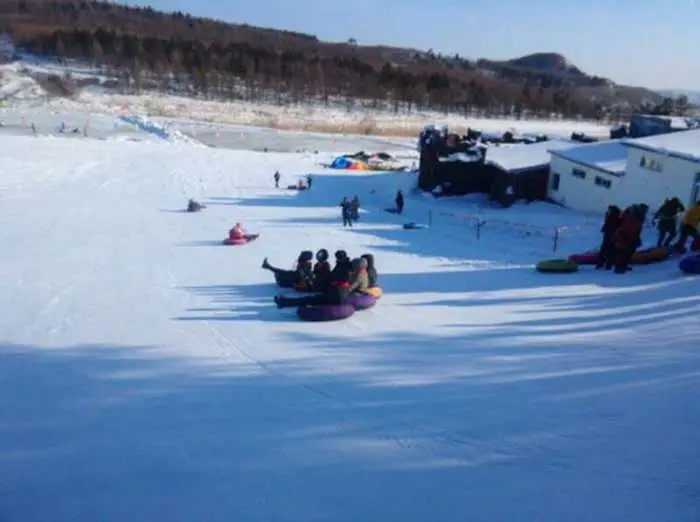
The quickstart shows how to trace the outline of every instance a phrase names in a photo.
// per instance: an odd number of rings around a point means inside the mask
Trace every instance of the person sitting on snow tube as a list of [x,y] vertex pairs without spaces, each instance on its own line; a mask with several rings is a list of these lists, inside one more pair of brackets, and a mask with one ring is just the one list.
[[236,223],[234,227],[229,231],[229,239],[232,241],[243,241],[246,239],[246,235],[241,223]]
[[368,287],[373,288],[378,286],[378,275],[375,267],[375,263],[374,258],[372,254],[364,254],[360,257],[365,260],[367,265],[366,269],[368,280]]
[[296,298],[283,296],[275,296],[274,301],[278,308],[283,308],[305,306],[331,306],[344,304],[353,292],[360,291],[361,288],[366,288],[367,279],[366,272],[358,271],[353,272],[345,265],[341,265],[333,270],[331,278],[323,293]]
[[300,287],[302,285],[309,288],[313,287],[314,279],[312,263],[313,255],[312,251],[302,251],[297,260],[297,264],[295,270],[286,270],[275,267],[269,264],[266,257],[263,262],[262,268],[270,271],[275,274],[275,278],[281,286],[288,286],[282,282],[289,282],[289,286]]
[[331,268],[329,261],[328,263],[329,254],[326,249],[320,249],[316,254],[316,263],[313,268],[314,286],[315,290],[323,291],[330,280]]
[[338,250],[335,252],[335,256],[336,264],[332,271],[341,270],[348,270],[348,271],[352,270],[352,265],[351,261],[348,256],[347,252],[344,250]]
[[361,257],[352,260],[352,268],[353,280],[356,285],[353,289],[353,292],[360,292],[365,293],[369,289],[368,264],[367,260]]
[[201,204],[197,202],[193,199],[189,199],[187,208],[187,212],[195,212],[200,211],[203,207]]

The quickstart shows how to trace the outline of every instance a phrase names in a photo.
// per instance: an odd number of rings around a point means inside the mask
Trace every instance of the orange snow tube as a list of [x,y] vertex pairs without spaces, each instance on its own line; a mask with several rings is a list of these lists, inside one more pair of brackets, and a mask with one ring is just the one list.
[[670,256],[670,249],[663,247],[657,247],[655,248],[651,248],[635,252],[631,259],[631,264],[648,264],[662,261],[666,259]]

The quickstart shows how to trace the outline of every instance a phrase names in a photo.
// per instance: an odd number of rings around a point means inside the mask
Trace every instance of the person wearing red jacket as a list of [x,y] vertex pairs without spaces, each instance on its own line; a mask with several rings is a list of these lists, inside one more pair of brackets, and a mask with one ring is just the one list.
[[630,205],[623,213],[620,219],[620,223],[613,237],[613,243],[615,250],[615,273],[623,274],[630,270],[630,265],[631,259],[635,251],[641,244],[641,234],[642,228],[648,209],[648,205]]

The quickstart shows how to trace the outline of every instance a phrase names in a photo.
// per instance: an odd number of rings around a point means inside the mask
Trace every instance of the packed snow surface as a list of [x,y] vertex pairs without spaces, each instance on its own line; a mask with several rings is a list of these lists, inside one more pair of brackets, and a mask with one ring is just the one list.
[[[411,194],[414,175],[319,171],[314,154],[281,154],[218,150],[163,140],[140,142],[1,135],[0,234],[5,253],[0,258],[0,519],[11,521],[302,521],[575,521],[696,522],[700,517],[700,411],[697,407],[700,378],[697,280],[680,276],[676,261],[636,268],[624,276],[589,270],[554,277],[535,273],[532,262],[552,255],[553,228],[562,229],[558,255],[587,249],[598,241],[598,220],[539,203],[497,210],[478,198],[449,201]],[[279,290],[259,264],[266,255],[273,264],[290,268],[300,249],[375,253],[385,295],[375,308],[338,323],[299,323],[293,310],[276,310],[271,299]],[[361,222],[351,230],[339,226],[339,199],[357,194],[364,204]],[[236,220],[261,238],[245,246],[225,247],[219,243]],[[312,190],[300,193],[272,187],[274,170],[281,170],[284,187],[309,171],[316,175]],[[384,212],[399,187],[407,192],[405,217]],[[189,196],[209,205],[201,214],[182,212]],[[408,232],[400,225],[407,221],[431,222],[432,228]],[[485,220],[479,240],[472,225]]]

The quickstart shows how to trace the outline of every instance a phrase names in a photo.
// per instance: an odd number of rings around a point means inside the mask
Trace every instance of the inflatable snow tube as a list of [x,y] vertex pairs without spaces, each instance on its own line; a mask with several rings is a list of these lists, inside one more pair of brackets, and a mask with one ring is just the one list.
[[679,268],[686,274],[696,275],[700,275],[700,254],[696,254],[687,257],[680,261]]
[[700,251],[700,238],[698,238],[693,241],[691,245],[690,250],[694,252],[696,251]]
[[537,263],[536,268],[537,271],[543,273],[573,273],[578,271],[579,265],[575,262],[569,260],[559,259],[554,259],[550,260],[545,260]]
[[647,264],[665,260],[671,255],[670,249],[662,247],[655,247],[635,252],[631,259],[631,264]]
[[243,245],[248,243],[258,238],[260,234],[248,234],[241,238],[237,238],[233,239],[231,238],[227,238],[223,240],[223,244],[228,245]]
[[297,310],[297,314],[300,319],[304,321],[315,322],[321,322],[341,320],[352,316],[355,312],[355,307],[346,303],[339,305],[300,306]]
[[385,211],[392,214],[398,214],[398,209],[394,208],[386,208]]
[[300,186],[302,187],[295,185],[288,185],[287,188],[288,190],[292,190],[303,191],[307,189],[307,187],[305,186]]
[[293,271],[283,271],[279,272],[275,272],[274,275],[275,280],[278,286],[282,288],[293,288],[297,279],[297,273]]
[[403,225],[403,228],[407,230],[419,230],[427,228],[427,226],[425,225],[411,222]]
[[346,301],[346,304],[352,305],[356,310],[364,310],[372,307],[377,303],[377,298],[367,293],[356,292],[351,294]]
[[377,299],[381,298],[383,294],[381,287],[375,286],[377,287],[372,287],[367,289],[366,293],[370,295],[371,295]]
[[592,265],[597,263],[598,252],[586,252],[584,253],[569,255],[568,260],[575,263],[579,265]]
[[231,238],[227,238],[222,242],[226,245],[243,245],[247,243],[249,241],[245,238],[237,238],[233,239]]

